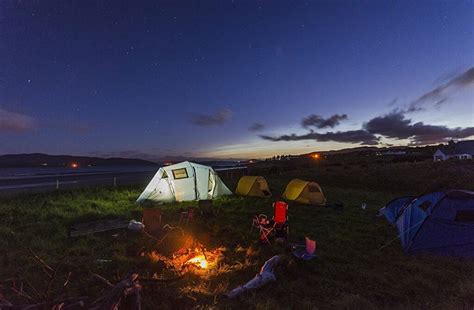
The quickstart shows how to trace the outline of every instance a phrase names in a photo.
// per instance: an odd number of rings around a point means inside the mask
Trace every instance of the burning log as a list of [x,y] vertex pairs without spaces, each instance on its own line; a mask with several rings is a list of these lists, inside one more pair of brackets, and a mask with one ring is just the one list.
[[[207,273],[215,267],[220,259],[222,259],[222,253],[226,248],[217,248],[212,250],[208,250],[200,243],[191,237],[184,240],[184,245],[172,254],[168,256],[166,256],[154,250],[150,252],[141,251],[140,255],[148,257],[151,261],[163,263],[166,270],[174,272],[179,278],[189,272],[201,274]],[[158,274],[153,277],[158,279]]]
[[191,264],[196,266],[202,269],[206,269],[208,266],[208,262],[205,256],[203,255],[198,255],[188,260],[185,264],[185,265],[189,265]]
[[260,271],[254,278],[245,284],[236,288],[229,292],[226,296],[229,298],[234,298],[238,296],[247,291],[257,289],[265,285],[270,282],[277,281],[274,272],[274,266],[280,261],[280,256],[276,255],[271,258],[265,262]]

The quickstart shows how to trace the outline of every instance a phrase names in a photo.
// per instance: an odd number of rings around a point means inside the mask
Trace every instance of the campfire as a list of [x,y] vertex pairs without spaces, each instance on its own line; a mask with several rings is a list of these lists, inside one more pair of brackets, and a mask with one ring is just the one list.
[[216,264],[220,258],[222,254],[222,249],[208,250],[201,246],[196,247],[185,250],[181,250],[173,254],[173,255],[170,261],[174,268],[189,271],[196,271],[212,269]]
[[188,260],[185,264],[192,264],[197,266],[202,269],[206,269],[208,267],[208,263],[207,260],[204,255],[199,255],[195,257]]
[[[174,271],[175,274],[183,275],[189,272],[201,274],[209,272],[215,267],[222,257],[223,248],[219,248],[212,250],[208,250],[201,244],[193,240],[192,244],[186,242],[184,247],[168,256],[162,255],[158,251],[154,250],[148,253],[145,252],[141,255],[147,257],[152,261],[157,263],[159,262],[164,263],[164,269],[170,271]],[[154,276],[158,278],[158,275]]]

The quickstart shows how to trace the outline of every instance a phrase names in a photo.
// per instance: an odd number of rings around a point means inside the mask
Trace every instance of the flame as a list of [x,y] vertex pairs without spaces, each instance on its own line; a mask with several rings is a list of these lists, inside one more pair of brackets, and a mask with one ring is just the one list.
[[185,263],[188,264],[193,264],[201,268],[201,269],[205,269],[208,267],[208,263],[204,255],[201,255],[194,257],[190,259]]

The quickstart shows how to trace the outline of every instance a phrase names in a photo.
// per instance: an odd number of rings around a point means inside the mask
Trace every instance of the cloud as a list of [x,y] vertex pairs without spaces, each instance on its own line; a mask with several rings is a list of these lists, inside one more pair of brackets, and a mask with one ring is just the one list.
[[[323,142],[328,141],[351,143],[357,143],[367,145],[382,145],[386,144],[380,139],[383,137],[398,140],[409,140],[411,144],[421,145],[445,142],[455,138],[463,139],[474,136],[474,127],[463,127],[450,128],[446,126],[426,124],[422,122],[413,122],[412,119],[406,118],[407,113],[423,110],[427,103],[435,107],[439,107],[449,101],[449,95],[456,89],[474,86],[474,66],[462,73],[452,77],[443,84],[422,95],[417,99],[411,103],[407,109],[395,109],[391,113],[373,118],[364,124],[361,129],[356,130],[332,132],[318,133],[311,130],[308,133],[299,135],[295,134],[286,134],[275,137],[263,135],[259,136],[263,139],[270,141],[293,141],[310,140]],[[346,114],[335,114],[326,119],[319,115],[314,114],[302,119],[301,123],[303,127],[308,129],[313,128],[321,129],[326,128],[332,128],[338,125],[341,121],[349,118]],[[397,99],[393,99],[389,105],[396,105]]]
[[8,133],[6,132],[15,133],[21,133],[31,131],[35,129],[37,125],[37,123],[35,119],[27,115],[22,114],[13,112],[10,112],[0,108],[0,133]]
[[276,142],[277,141],[291,141],[312,140],[322,142],[326,142],[330,141],[346,143],[357,143],[367,145],[374,145],[378,144],[379,138],[373,134],[370,133],[364,130],[352,130],[350,131],[341,131],[335,132],[317,133],[312,131],[306,134],[300,135],[293,134],[289,135],[282,135],[277,137],[273,137],[264,135],[259,136],[263,139]]
[[317,115],[313,114],[303,119],[301,125],[302,123],[303,128],[306,128],[315,127],[319,129],[326,128],[333,128],[338,125],[339,125],[340,121],[349,119],[347,118],[349,117],[345,114],[339,115],[340,114],[335,114],[326,119],[319,115]]
[[263,130],[266,127],[263,124],[259,123],[255,123],[251,125],[248,129],[250,131],[255,132]]
[[474,127],[469,127],[463,128],[459,127],[455,128],[449,128],[445,126],[435,125],[431,125],[420,122],[413,123],[411,119],[405,118],[405,111],[397,110],[386,115],[377,117],[370,120],[363,126],[368,133],[381,135],[388,138],[397,139],[410,139],[413,144],[428,144],[448,141],[454,138],[466,138],[474,135]]
[[84,133],[88,132],[92,130],[90,124],[70,122],[68,121],[39,120],[33,118],[33,117],[23,114],[8,111],[0,108],[0,133],[8,132],[13,133],[22,133],[32,131],[39,128],[46,128],[58,130],[63,130],[75,133]]
[[413,112],[423,110],[425,105],[429,103],[434,103],[434,105],[438,107],[447,102],[449,98],[450,92],[456,89],[469,87],[474,85],[474,67],[472,67],[467,70],[459,75],[455,76],[445,83],[425,93],[418,98],[409,105],[407,112]]
[[191,121],[194,125],[205,127],[206,126],[222,125],[232,117],[232,113],[231,110],[227,109],[222,109],[213,114],[201,114],[193,115]]
[[326,142],[330,141],[337,142],[367,145],[382,145],[381,137],[398,140],[409,140],[411,144],[421,145],[445,142],[455,138],[463,139],[474,135],[474,127],[464,127],[450,128],[446,126],[426,124],[422,122],[414,122],[404,116],[407,112],[403,110],[394,110],[391,113],[373,118],[366,122],[361,129],[355,130],[319,133],[312,131],[302,135],[292,134],[286,134],[274,137],[260,134],[260,138],[270,141],[295,141],[310,140],[322,142]]
[[391,100],[388,104],[389,107],[393,106],[397,103],[398,99],[399,98],[395,98]]

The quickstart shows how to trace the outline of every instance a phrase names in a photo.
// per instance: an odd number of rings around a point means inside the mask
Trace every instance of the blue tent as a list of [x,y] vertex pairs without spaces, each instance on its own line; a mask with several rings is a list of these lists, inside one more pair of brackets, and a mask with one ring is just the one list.
[[391,223],[397,226],[402,246],[407,253],[415,254],[426,253],[464,257],[474,257],[474,192],[459,190],[452,190],[444,192],[436,192],[416,197],[405,197],[392,200],[380,211],[387,219]]

